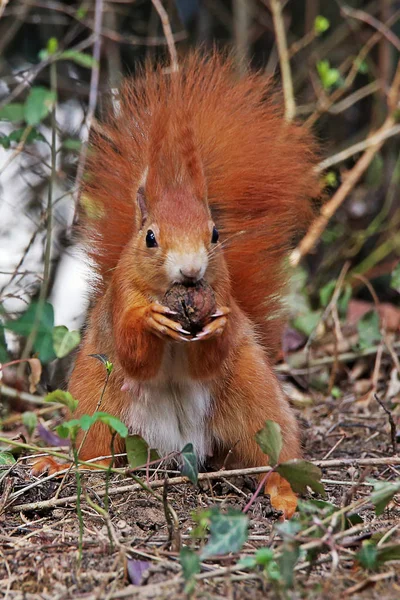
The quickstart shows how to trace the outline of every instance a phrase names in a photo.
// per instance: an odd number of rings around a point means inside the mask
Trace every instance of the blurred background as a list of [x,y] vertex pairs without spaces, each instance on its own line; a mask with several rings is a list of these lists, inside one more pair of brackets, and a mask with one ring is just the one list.
[[[108,0],[59,1],[33,0],[0,0],[0,311],[0,361],[4,363],[35,355],[46,369],[39,392],[64,383],[67,358],[79,342],[88,304],[85,264],[75,243],[76,207],[86,159],[89,132],[113,105],[113,97],[123,77],[133,74],[146,58],[176,61],[193,47],[226,49],[234,54],[239,78],[248,67],[273,78],[277,88],[283,87],[282,101],[287,119],[295,118],[314,131],[321,145],[318,171],[326,189],[325,217],[292,254],[293,277],[287,300],[291,315],[291,325],[284,334],[282,359],[292,357],[291,367],[280,365],[303,390],[315,389],[339,397],[351,377],[360,378],[338,359],[343,355],[364,356],[390,334],[393,361],[398,368],[399,293],[400,217],[399,100],[400,2],[393,0],[355,0],[343,1],[301,0]],[[9,388],[27,389],[21,364],[3,370],[2,392],[9,398]],[[327,357],[328,370],[304,377],[304,361],[297,352],[306,345],[307,357]]]

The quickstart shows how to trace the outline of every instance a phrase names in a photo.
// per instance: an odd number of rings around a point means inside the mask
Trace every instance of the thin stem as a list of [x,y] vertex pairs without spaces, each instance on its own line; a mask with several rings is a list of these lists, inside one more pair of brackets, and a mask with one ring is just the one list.
[[[43,279],[41,287],[33,325],[20,358],[25,360],[30,354],[34,345],[37,336],[42,315],[47,296],[49,286],[51,267],[52,233],[53,215],[52,211],[53,203],[53,193],[56,177],[56,130],[57,126],[56,115],[56,101],[51,109],[51,173],[48,186],[47,207],[47,222],[45,248],[44,264]],[[56,97],[57,91],[57,64],[54,62],[50,64],[50,83],[51,89]],[[23,374],[23,365],[20,373]]]
[[281,0],[271,0],[271,9],[276,37],[276,41],[279,57],[285,104],[285,117],[287,121],[292,121],[295,116],[296,108],[294,96],[293,83],[291,72],[289,55],[288,51],[286,35],[282,13],[282,9]]

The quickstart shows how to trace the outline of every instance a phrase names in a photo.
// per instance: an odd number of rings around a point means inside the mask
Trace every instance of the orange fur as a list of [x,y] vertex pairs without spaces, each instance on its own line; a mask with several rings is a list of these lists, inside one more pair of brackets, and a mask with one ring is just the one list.
[[[119,100],[119,114],[112,117],[93,141],[83,199],[87,247],[101,277],[86,335],[68,388],[79,401],[78,414],[93,413],[101,393],[105,374],[90,354],[103,353],[115,364],[100,408],[127,421],[136,404],[149,402],[143,391],[154,385],[176,386],[176,394],[189,381],[195,383],[200,404],[204,388],[212,399],[205,426],[212,439],[213,453],[224,456],[231,449],[234,463],[244,465],[264,464],[265,458],[254,440],[254,434],[268,418],[280,423],[284,441],[282,458],[287,459],[301,455],[297,425],[269,361],[278,346],[282,318],[271,319],[279,309],[285,278],[284,259],[294,238],[311,217],[310,198],[318,194],[318,185],[312,170],[315,158],[310,134],[303,128],[285,123],[275,100],[270,95],[270,84],[261,74],[236,79],[230,62],[215,54],[207,59],[195,54],[188,58],[178,73],[166,75],[147,66],[139,78],[124,82]],[[230,308],[230,314],[224,309],[208,339],[176,343],[165,337],[165,325],[157,325],[159,305],[173,278],[167,260],[176,254],[200,256],[202,247],[209,257],[204,277],[214,289],[218,306]],[[90,431],[81,456],[86,459],[109,453],[110,436],[106,426],[97,424]],[[146,248],[145,237],[148,228],[157,232],[158,248]],[[221,233],[220,243],[211,244],[213,222]],[[145,186],[145,208],[135,197]],[[147,410],[157,412],[158,397]]]

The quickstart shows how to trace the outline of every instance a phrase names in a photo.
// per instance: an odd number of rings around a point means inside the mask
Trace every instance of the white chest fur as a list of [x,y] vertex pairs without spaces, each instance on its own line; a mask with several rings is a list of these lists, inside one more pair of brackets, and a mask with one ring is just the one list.
[[128,392],[133,399],[129,409],[124,416],[124,420],[131,434],[140,434],[152,448],[156,448],[161,455],[165,455],[173,451],[180,451],[187,443],[192,442],[199,461],[202,463],[211,450],[211,438],[207,421],[211,408],[211,395],[207,384],[201,383],[190,378],[187,373],[187,364],[184,349],[174,344],[169,346],[165,354],[162,366],[156,378],[147,382],[130,381]]

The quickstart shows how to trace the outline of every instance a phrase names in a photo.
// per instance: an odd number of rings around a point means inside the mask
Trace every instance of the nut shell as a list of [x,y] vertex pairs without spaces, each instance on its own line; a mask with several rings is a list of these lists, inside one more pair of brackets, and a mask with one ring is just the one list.
[[164,296],[163,300],[163,304],[178,314],[172,317],[172,318],[181,324],[182,327],[194,335],[203,329],[203,328],[210,320],[216,308],[216,302],[214,292],[210,285],[202,279],[192,286],[188,286],[178,283],[173,285]]

